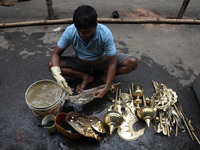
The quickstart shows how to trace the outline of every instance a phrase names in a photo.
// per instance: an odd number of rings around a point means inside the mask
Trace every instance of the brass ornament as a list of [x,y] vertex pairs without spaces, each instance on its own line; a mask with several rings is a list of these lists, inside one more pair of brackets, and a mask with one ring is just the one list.
[[194,134],[194,129],[191,124],[191,122],[184,114],[182,108],[179,101],[178,102],[178,97],[176,94],[176,92],[171,89],[167,88],[167,86],[160,82],[159,83],[154,81],[152,81],[156,92],[155,92],[151,98],[151,106],[155,108],[157,110],[157,114],[154,120],[155,121],[155,125],[154,128],[157,133],[161,133],[161,132],[165,135],[171,136],[169,135],[174,134],[177,136],[179,127],[181,131],[184,132],[187,130],[193,142],[195,138],[199,145],[200,143],[200,142],[195,133]]
[[135,140],[139,137],[143,135],[144,133],[145,128],[143,128],[137,131],[136,132],[133,128],[134,123],[138,121],[137,117],[136,116],[131,110],[130,108],[126,107],[125,109],[126,113],[123,116],[124,120],[122,124],[118,127],[118,135],[123,139],[127,141],[131,141]]
[[117,87],[116,95],[114,103],[114,105],[111,105],[108,110],[108,111],[104,116],[104,120],[105,124],[109,127],[110,132],[110,136],[114,131],[115,129],[123,123],[123,116],[118,112],[121,111],[121,106],[119,105],[118,96],[119,89]]
[[94,116],[90,116],[88,117],[90,124],[93,128],[94,129],[98,132],[101,133],[106,133],[106,131],[105,124],[98,118]]
[[[117,131],[119,136],[123,139],[127,141],[131,141],[136,139],[145,133],[144,132],[145,129],[143,128],[137,131],[136,132],[133,128],[134,123],[138,121],[138,120],[135,114],[135,109],[131,90],[130,89],[130,94],[120,92],[122,91],[117,89],[116,93],[116,97],[114,101],[114,99],[111,101],[115,103],[109,107],[109,111],[106,114],[104,119],[106,124],[109,126],[110,130],[110,134],[112,134],[116,127],[117,129],[118,127]],[[119,97],[118,95],[119,92]]]
[[107,126],[108,124],[110,131],[110,135],[112,134],[115,129],[123,123],[123,117],[119,112],[112,110],[114,111],[109,111],[105,114],[104,119],[104,120]]
[[[80,113],[82,114],[75,112],[69,112],[66,118],[65,117],[65,121],[79,133],[87,137],[91,137],[97,140],[101,140],[101,137],[94,131],[92,125],[91,127],[90,120],[87,118],[89,118],[86,114]],[[95,127],[99,128],[96,126],[95,126]],[[100,130],[102,129],[97,129]]]
[[135,105],[137,110],[140,109],[140,105],[142,102],[141,97],[142,97],[144,93],[143,92],[143,87],[140,85],[135,85],[134,87],[132,83],[132,89],[133,87],[132,91],[133,89],[133,97],[135,97],[134,102]]
[[155,119],[156,113],[156,112],[152,107],[148,106],[147,107],[146,101],[144,95],[143,96],[143,102],[144,106],[140,109],[139,109],[137,113],[138,113],[139,118],[143,119],[143,121],[144,119],[148,127],[150,127],[150,122],[154,117]]

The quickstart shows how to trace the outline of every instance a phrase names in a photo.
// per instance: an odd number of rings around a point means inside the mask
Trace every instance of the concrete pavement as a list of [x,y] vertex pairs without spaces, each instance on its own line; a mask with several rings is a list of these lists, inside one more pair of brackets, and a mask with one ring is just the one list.
[[[0,29],[0,94],[1,98],[0,103],[0,117],[1,121],[0,126],[0,149],[7,150],[49,150],[56,149],[60,150],[71,149],[140,149],[148,150],[153,149],[173,149],[177,150],[182,149],[198,149],[200,148],[196,141],[192,141],[188,133],[179,132],[177,138],[173,135],[170,137],[155,133],[152,123],[149,129],[144,122],[140,121],[137,126],[146,128],[145,134],[136,140],[129,142],[123,140],[118,136],[116,130],[111,136],[106,134],[100,142],[87,138],[83,138],[77,141],[70,140],[58,133],[51,136],[43,129],[37,126],[42,121],[34,115],[28,107],[24,97],[26,89],[34,82],[43,79],[54,79],[48,70],[47,65],[51,54],[56,44],[64,30],[68,24],[63,24],[59,25],[19,27],[13,28]],[[200,139],[200,107],[192,88],[192,83],[197,75],[200,73],[200,67],[199,63],[200,53],[199,49],[200,45],[200,29],[199,25],[170,25],[164,24],[160,25],[144,24],[106,24],[112,31],[118,52],[130,53],[139,59],[139,65],[137,70],[126,75],[117,76],[114,81],[123,83],[120,86],[123,92],[127,92],[132,83],[142,85],[146,96],[151,97],[154,91],[151,81],[153,80],[162,82],[168,87],[176,91],[180,102],[186,115],[192,122],[196,134]],[[72,17],[73,10],[78,6],[82,4],[89,4],[94,6],[101,17],[110,17],[113,10],[109,8],[117,8],[123,17],[137,17],[142,13],[148,17],[160,17],[173,16],[178,13],[182,1],[162,0],[155,2],[146,0],[124,1],[89,1],[70,1],[54,2],[55,14],[59,19],[67,17]],[[1,22],[15,22],[31,20],[39,20],[47,17],[45,2],[37,1],[16,2],[14,7],[0,7],[0,16]],[[78,105],[66,103],[62,110],[66,112],[71,110],[97,116],[102,120],[104,115],[107,111],[108,107],[111,103],[107,98],[115,96],[109,93],[104,98],[92,101],[91,103],[84,105]],[[189,5],[184,17],[187,18],[195,18],[199,11],[198,1],[193,0]],[[70,86],[75,87],[77,81],[68,78]],[[90,86],[97,85],[98,81]],[[69,52],[73,51],[70,47]],[[131,10],[139,12],[137,13]]]

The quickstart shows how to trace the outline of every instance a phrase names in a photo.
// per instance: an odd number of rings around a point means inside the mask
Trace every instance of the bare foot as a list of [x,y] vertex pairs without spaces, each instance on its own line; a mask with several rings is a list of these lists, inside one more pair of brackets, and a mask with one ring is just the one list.
[[90,75],[86,75],[83,79],[81,84],[78,85],[76,89],[77,94],[78,93],[81,93],[83,91],[81,90],[85,90],[84,89],[87,85],[88,84],[94,81],[94,77]]
[[15,4],[12,2],[7,1],[9,0],[1,0],[0,5],[5,6],[13,6]]

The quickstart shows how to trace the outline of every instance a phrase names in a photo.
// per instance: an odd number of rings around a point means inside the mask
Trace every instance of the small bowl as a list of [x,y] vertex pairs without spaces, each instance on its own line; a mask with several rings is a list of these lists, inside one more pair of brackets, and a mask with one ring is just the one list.
[[50,121],[54,121],[54,124],[53,125],[48,127],[44,127],[48,132],[48,133],[52,134],[56,133],[56,129],[55,120],[55,116],[51,114],[46,116],[42,119],[42,125],[44,125],[48,123]]

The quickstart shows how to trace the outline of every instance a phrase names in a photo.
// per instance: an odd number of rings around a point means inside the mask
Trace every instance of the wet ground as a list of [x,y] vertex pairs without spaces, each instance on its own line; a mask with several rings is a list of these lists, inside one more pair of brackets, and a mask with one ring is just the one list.
[[[26,104],[25,97],[25,93],[28,87],[36,81],[44,79],[55,80],[46,67],[52,52],[61,35],[68,24],[60,24],[62,25],[36,26],[9,28],[0,29],[0,94],[1,98],[0,103],[0,117],[1,121],[0,126],[0,149],[7,150],[25,150],[80,149],[142,149],[146,150],[155,149],[173,149],[177,150],[186,149],[198,149],[200,148],[196,141],[192,141],[187,132],[179,132],[177,138],[173,135],[169,137],[155,133],[152,123],[149,128],[141,120],[134,128],[138,129],[144,127],[146,128],[144,135],[133,141],[125,141],[120,138],[116,131],[111,135],[107,134],[102,136],[102,140],[98,142],[93,139],[83,137],[78,141],[71,140],[63,136],[58,132],[54,135],[50,135],[42,128],[37,127],[41,123],[41,119],[35,116]],[[152,84],[152,80],[161,82],[178,93],[178,99],[182,105],[184,113],[192,122],[196,134],[200,139],[200,107],[196,97],[192,88],[192,83],[200,72],[200,68],[199,61],[200,53],[199,49],[200,45],[200,29],[199,25],[169,25],[164,24],[160,25],[144,24],[106,24],[111,30],[113,34],[116,46],[118,52],[122,52],[134,55],[139,59],[139,65],[136,70],[126,75],[117,76],[113,82],[121,82],[120,88],[126,93],[131,86],[131,83],[143,85],[145,96],[150,98],[154,92]],[[90,2],[84,1],[58,2],[54,2],[55,14],[57,18],[71,17],[73,10],[82,3],[93,5],[97,10],[100,17],[109,17],[114,8],[118,9],[121,15],[125,17],[158,17],[176,16],[183,1],[161,0],[158,2],[151,2],[147,0],[129,1],[125,2],[111,1],[94,1]],[[15,6],[11,7],[0,7],[0,12],[1,22],[16,22],[20,21],[45,19],[47,16],[45,2],[41,2],[37,1],[15,2]],[[84,105],[76,105],[72,103],[66,102],[62,109],[63,112],[74,111],[96,116],[102,120],[111,102],[108,98],[115,96],[109,92],[103,99],[96,99],[89,103]],[[200,11],[197,0],[190,3],[186,12],[184,18],[195,18]],[[79,82],[71,78],[66,78],[70,86],[75,87]],[[101,81],[96,81],[87,87],[89,88],[101,84]],[[72,48],[70,48],[68,53],[72,52]],[[64,7],[64,3],[69,4]],[[101,8],[105,5],[104,9]]]

